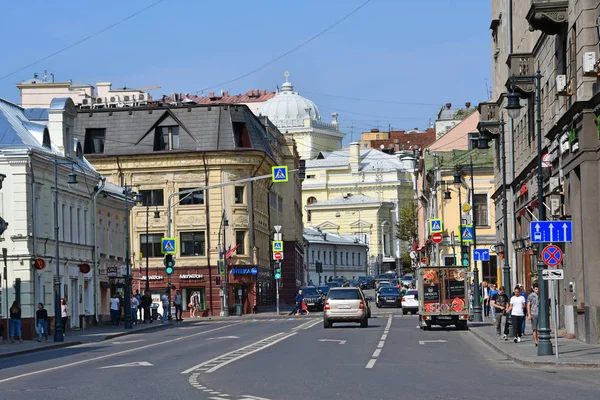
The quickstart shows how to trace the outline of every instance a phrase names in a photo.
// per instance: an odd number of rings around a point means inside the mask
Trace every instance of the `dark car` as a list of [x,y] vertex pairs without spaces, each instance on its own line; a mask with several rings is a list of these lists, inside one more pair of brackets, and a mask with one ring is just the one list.
[[331,286],[324,285],[323,286],[319,286],[318,289],[323,295],[324,296],[325,296],[329,293],[330,287]]
[[317,310],[322,311],[324,306],[324,296],[314,285],[313,286],[301,288],[304,302],[309,310]]
[[341,287],[341,284],[337,281],[330,281],[332,282],[327,282],[326,284],[329,288],[340,287]]
[[376,305],[378,308],[386,306],[391,306],[401,308],[402,304],[401,299],[402,297],[397,287],[390,286],[388,287],[382,287],[378,294],[377,293],[377,298]]

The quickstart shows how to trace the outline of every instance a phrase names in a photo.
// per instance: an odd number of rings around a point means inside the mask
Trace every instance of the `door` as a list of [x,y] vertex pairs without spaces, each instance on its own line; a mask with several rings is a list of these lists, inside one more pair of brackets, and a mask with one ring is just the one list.
[[71,328],[79,328],[79,297],[78,284],[78,280],[71,280],[71,291],[68,306],[70,313],[70,317],[69,319]]

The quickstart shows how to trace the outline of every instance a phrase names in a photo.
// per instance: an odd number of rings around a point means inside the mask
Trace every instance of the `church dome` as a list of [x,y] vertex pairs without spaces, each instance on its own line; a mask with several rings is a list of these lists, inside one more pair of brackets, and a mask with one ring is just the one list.
[[279,128],[288,128],[301,127],[305,126],[304,120],[308,117],[313,120],[321,120],[319,111],[315,103],[299,95],[299,93],[293,91],[294,87],[288,80],[289,73],[285,72],[286,82],[281,86],[281,90],[277,92],[276,96],[270,99],[263,104],[259,110],[259,115],[266,116]]

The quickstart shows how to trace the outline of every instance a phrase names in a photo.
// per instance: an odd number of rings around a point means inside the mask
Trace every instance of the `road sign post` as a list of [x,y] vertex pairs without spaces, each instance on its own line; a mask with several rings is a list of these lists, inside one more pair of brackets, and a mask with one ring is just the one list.
[[431,237],[432,241],[437,244],[441,243],[443,239],[443,235],[440,233],[434,233]]
[[549,243],[572,242],[573,236],[572,225],[572,221],[533,221],[530,223],[531,241],[535,243]]
[[550,267],[555,267],[561,263],[563,258],[563,255],[561,250],[558,246],[554,245],[547,245],[542,252],[542,258],[545,264]]

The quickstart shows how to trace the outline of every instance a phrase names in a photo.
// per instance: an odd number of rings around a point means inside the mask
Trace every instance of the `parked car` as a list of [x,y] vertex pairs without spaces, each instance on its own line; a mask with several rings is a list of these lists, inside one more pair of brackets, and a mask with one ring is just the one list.
[[321,285],[323,286],[319,286],[318,289],[323,295],[323,296],[327,296],[328,293],[330,289],[330,286],[326,285]]
[[327,282],[326,285],[331,288],[337,287],[341,287],[341,284],[339,282],[335,281],[330,281],[332,282]]
[[376,306],[379,308],[386,306],[391,306],[399,308],[402,306],[401,298],[402,298],[398,288],[394,286],[387,287],[382,287],[378,294],[377,292]]
[[378,292],[382,289],[380,288],[391,286],[391,282],[386,280],[378,280],[376,284],[376,292]]
[[408,290],[402,299],[402,314],[407,315],[410,311],[413,315],[417,313],[419,305],[418,300],[418,290]]
[[328,329],[336,322],[353,322],[360,323],[360,327],[364,328],[368,327],[368,307],[367,300],[361,290],[357,288],[332,288],[326,298],[323,317],[324,328]]
[[301,288],[304,301],[309,311],[313,310],[317,310],[322,311],[324,304],[324,295],[316,287],[312,286]]

